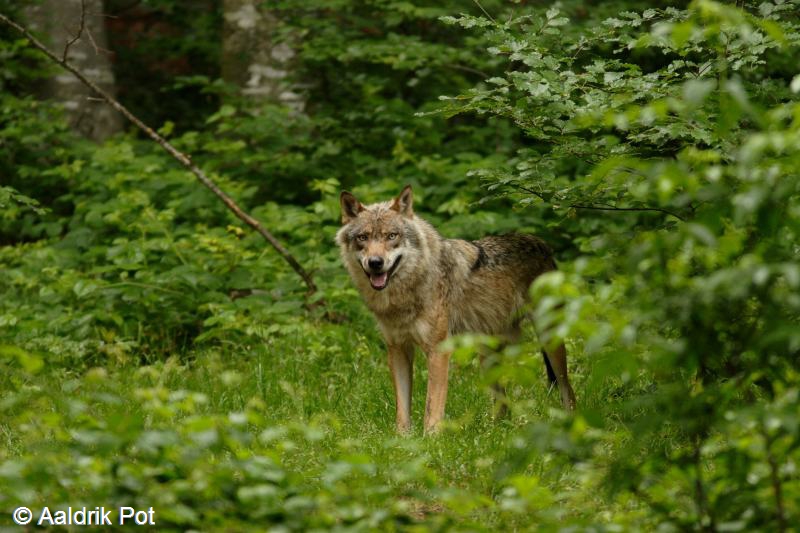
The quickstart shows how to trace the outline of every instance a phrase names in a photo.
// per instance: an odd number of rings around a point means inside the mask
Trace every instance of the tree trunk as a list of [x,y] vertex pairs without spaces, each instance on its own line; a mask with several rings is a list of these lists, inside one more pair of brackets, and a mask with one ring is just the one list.
[[224,16],[222,74],[224,80],[242,88],[243,94],[257,100],[286,105],[297,111],[303,111],[304,102],[296,87],[291,84],[289,76],[296,55],[291,42],[278,40],[279,21],[274,15],[259,7],[260,0],[224,0]]
[[[25,15],[31,27],[50,48],[63,55],[66,49],[66,59],[106,91],[114,94],[115,82],[107,47],[107,39],[103,14],[104,10],[103,0],[44,0],[25,8]],[[90,89],[69,73],[57,73],[45,81],[41,96],[62,102],[71,125],[76,131],[88,138],[101,142],[122,129],[121,116],[107,103],[95,98]]]

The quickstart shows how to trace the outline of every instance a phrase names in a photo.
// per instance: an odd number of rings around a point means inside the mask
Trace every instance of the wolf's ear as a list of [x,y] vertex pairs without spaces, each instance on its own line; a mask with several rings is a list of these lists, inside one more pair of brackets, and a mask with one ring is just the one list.
[[353,194],[347,191],[342,191],[340,195],[340,202],[342,214],[342,224],[346,224],[358,216],[358,214],[364,210],[364,206],[359,202]]
[[409,217],[413,215],[413,210],[412,206],[413,202],[413,195],[411,185],[406,185],[398,197],[395,198],[391,206],[391,208],[401,214]]

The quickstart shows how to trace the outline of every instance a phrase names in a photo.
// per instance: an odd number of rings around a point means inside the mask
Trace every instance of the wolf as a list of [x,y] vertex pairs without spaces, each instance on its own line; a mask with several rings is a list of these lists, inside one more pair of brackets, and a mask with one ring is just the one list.
[[[440,346],[448,336],[468,332],[497,336],[513,343],[520,338],[520,319],[528,298],[528,289],[536,276],[557,269],[550,248],[538,237],[526,234],[491,236],[475,241],[443,238],[432,225],[413,213],[413,189],[407,185],[395,199],[365,206],[349,191],[341,191],[340,198],[342,227],[335,234],[343,262],[366,305],[375,316],[386,344],[395,397],[397,430],[403,434],[411,429],[412,368],[415,345],[426,354],[428,371],[427,394],[423,426],[425,433],[435,432],[444,418],[448,381],[450,354]],[[558,386],[563,406],[570,411],[577,402],[567,374],[567,353],[563,344],[545,348],[544,359],[550,382]],[[502,390],[497,389],[496,396],[502,396]]]

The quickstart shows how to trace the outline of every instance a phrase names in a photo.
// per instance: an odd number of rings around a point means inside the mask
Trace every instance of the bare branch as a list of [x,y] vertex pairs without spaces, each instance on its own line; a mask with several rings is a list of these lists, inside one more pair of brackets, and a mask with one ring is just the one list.
[[230,196],[223,191],[197,166],[191,161],[190,157],[176,149],[164,138],[134,115],[107,92],[93,82],[64,58],[59,58],[30,33],[27,29],[0,13],[0,21],[12,27],[26,37],[31,44],[53,61],[70,72],[95,93],[123,115],[187,169],[207,188],[222,201],[234,215],[256,231],[269,243],[304,281],[309,296],[316,292],[317,288],[311,276],[278,240],[257,220],[242,210]]
[[67,42],[64,48],[61,63],[66,63],[68,58],[68,53],[71,46],[80,39],[82,35],[85,28],[86,13],[86,9],[85,0],[81,0],[81,6],[80,23],[78,31],[74,38]]

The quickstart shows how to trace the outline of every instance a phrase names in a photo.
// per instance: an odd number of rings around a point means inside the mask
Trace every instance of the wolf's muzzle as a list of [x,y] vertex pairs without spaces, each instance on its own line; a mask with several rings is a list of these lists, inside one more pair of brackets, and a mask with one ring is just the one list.
[[[398,255],[394,262],[388,271],[375,273],[367,271],[368,270],[362,268],[369,279],[373,289],[378,290],[383,290],[387,285],[389,280],[398,267],[402,258],[402,255]],[[372,259],[370,259],[367,264],[372,268]],[[381,266],[383,266],[383,261],[381,258]]]

